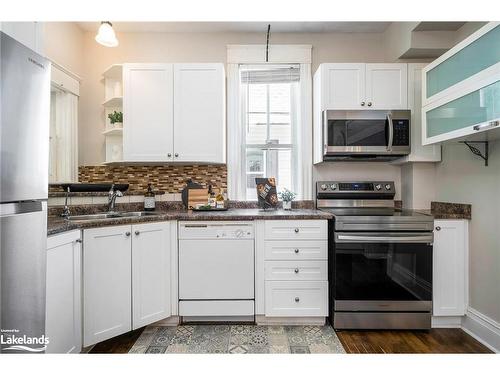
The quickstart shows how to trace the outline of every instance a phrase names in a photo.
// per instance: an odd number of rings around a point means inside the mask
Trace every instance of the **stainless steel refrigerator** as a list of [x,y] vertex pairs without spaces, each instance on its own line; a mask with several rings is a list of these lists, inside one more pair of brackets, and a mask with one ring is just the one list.
[[[0,31],[0,252],[0,322],[1,334],[4,342],[13,337],[22,337],[41,338],[45,332],[46,229],[47,219],[50,93],[50,62],[46,59]],[[26,350],[30,351],[41,350],[43,344],[19,345],[17,351],[11,343],[2,343],[0,349],[1,353],[8,353]]]

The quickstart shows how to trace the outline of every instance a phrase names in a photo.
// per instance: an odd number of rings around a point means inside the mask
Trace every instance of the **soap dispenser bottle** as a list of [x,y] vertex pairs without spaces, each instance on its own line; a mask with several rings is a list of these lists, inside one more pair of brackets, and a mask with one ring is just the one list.
[[152,189],[152,187],[151,183],[148,183],[148,187],[146,192],[144,195],[144,210],[147,211],[154,211],[155,209],[155,195]]

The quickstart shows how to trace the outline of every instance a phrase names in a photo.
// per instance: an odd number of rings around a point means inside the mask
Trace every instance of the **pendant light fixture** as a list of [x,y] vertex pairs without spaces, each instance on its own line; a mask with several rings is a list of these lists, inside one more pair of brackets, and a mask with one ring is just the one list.
[[97,34],[95,38],[95,39],[98,43],[107,47],[115,47],[119,44],[112,26],[111,22],[107,21],[102,21]]

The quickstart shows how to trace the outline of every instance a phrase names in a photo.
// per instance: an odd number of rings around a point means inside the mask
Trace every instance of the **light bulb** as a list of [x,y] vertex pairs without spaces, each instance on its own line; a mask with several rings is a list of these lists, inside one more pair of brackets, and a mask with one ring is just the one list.
[[115,47],[119,44],[114,31],[112,27],[112,24],[108,21],[102,21],[98,31],[98,33],[95,38],[96,41],[102,45],[106,46],[107,47]]

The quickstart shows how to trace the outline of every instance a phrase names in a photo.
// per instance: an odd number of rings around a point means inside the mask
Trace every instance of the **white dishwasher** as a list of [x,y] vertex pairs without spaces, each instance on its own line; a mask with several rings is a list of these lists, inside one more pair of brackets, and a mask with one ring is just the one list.
[[241,320],[245,321],[254,319],[254,228],[252,222],[194,222],[179,222],[179,315],[186,321],[226,321]]

